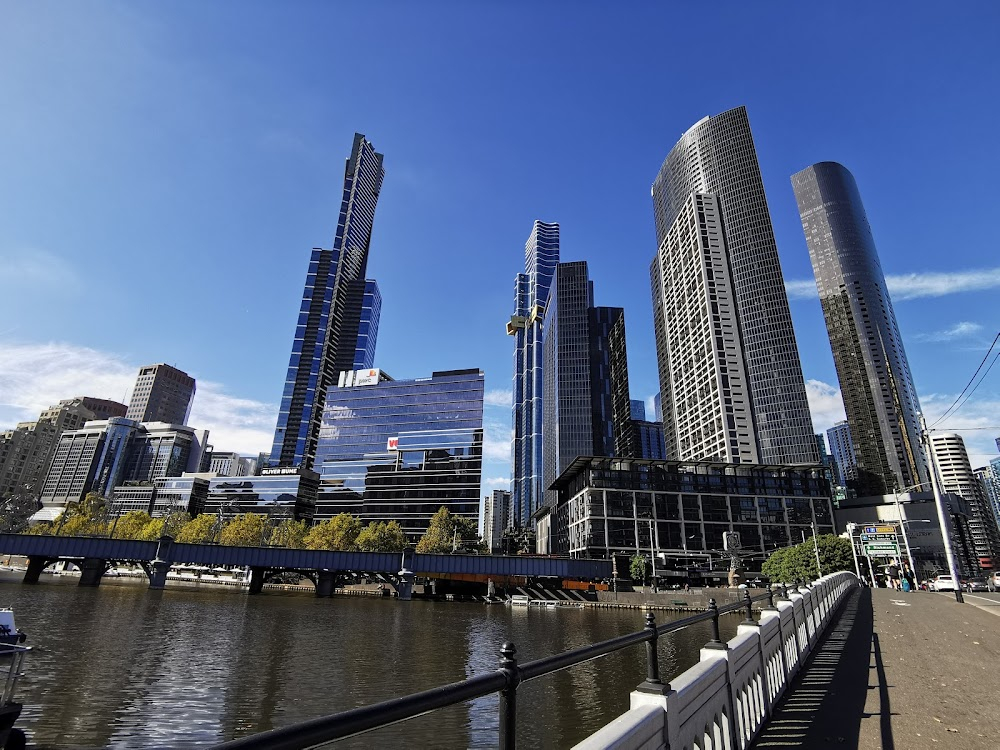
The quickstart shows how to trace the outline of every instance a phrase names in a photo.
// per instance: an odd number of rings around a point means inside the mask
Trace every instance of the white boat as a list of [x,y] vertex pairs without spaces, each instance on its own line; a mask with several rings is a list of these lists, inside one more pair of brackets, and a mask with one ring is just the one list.
[[510,597],[509,604],[512,606],[527,607],[532,601],[530,597],[526,595],[517,594]]
[[13,611],[9,608],[0,608],[0,648],[6,645],[13,645],[23,643],[26,638],[26,634],[22,631],[17,629],[15,625]]

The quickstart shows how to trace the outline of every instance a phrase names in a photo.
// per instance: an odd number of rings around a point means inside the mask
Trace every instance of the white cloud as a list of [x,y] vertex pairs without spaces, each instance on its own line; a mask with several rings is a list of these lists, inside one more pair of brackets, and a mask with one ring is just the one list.
[[510,408],[512,404],[512,391],[509,389],[493,389],[485,392],[484,397],[484,405]]
[[950,328],[943,330],[934,332],[917,334],[912,337],[915,341],[936,343],[941,342],[945,342],[960,338],[966,338],[974,335],[983,330],[983,326],[979,324],[970,322],[959,322]]
[[[895,301],[944,296],[957,293],[980,291],[1000,288],[1000,268],[948,272],[936,272],[914,273],[886,276],[886,284],[891,297]],[[789,299],[814,299],[819,295],[814,280],[786,280],[785,285]]]
[[[17,422],[36,419],[43,409],[63,399],[84,395],[126,402],[140,366],[128,363],[117,355],[67,343],[23,344],[0,342],[0,426],[9,427]],[[210,430],[209,441],[218,449],[253,454],[270,449],[277,415],[277,406],[228,395],[221,384],[201,380],[198,384],[189,424],[196,428]]]
[[485,488],[506,489],[510,483],[510,478],[505,476],[495,476],[493,477],[484,477],[482,481],[482,487]]
[[806,393],[815,433],[825,433],[830,427],[846,418],[841,393],[839,388],[818,380],[806,380]]
[[511,429],[509,423],[502,422],[497,420],[484,420],[484,435],[483,456],[485,462],[509,462],[511,454]]
[[999,457],[995,440],[1000,436],[1000,395],[994,392],[977,399],[975,396],[967,402],[956,412],[937,424],[942,414],[955,402],[957,394],[931,394],[918,396],[928,425],[935,432],[953,432],[962,435],[973,469],[978,468]]

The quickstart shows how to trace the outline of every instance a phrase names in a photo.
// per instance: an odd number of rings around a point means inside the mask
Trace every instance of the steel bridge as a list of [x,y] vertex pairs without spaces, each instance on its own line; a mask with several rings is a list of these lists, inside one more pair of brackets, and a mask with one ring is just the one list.
[[108,569],[120,563],[138,564],[146,571],[151,589],[164,589],[167,574],[175,563],[250,568],[249,594],[260,593],[267,578],[275,573],[289,571],[305,575],[314,582],[317,596],[331,596],[338,580],[351,573],[363,573],[383,578],[395,587],[400,599],[410,599],[414,577],[445,577],[455,575],[502,579],[506,577],[545,578],[585,581],[598,581],[612,576],[611,560],[574,559],[570,558],[452,554],[421,554],[409,549],[401,553],[291,549],[274,547],[246,547],[179,543],[166,535],[156,542],[95,537],[73,537],[0,534],[0,550],[3,554],[27,556],[28,562],[24,583],[36,583],[45,567],[57,561],[71,561],[81,569],[80,586],[98,586]]

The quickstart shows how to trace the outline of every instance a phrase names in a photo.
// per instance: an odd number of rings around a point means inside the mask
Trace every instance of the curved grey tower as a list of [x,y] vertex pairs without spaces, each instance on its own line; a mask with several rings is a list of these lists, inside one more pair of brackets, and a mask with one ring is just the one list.
[[[672,227],[693,193],[714,195],[718,198],[734,299],[761,464],[819,463],[818,455],[788,303],[760,171],[745,107],[740,107],[699,121],[683,135],[667,156],[652,187],[658,249],[662,247]],[[664,401],[668,397],[670,377],[663,352],[668,351],[662,300],[664,284],[658,257],[651,266],[654,306],[654,327],[660,364],[660,380]],[[698,398],[698,394],[669,393],[674,400]]]
[[855,453],[857,471],[856,490],[860,496],[882,495],[930,481],[919,437],[918,400],[864,207],[854,178],[846,168],[836,162],[821,162],[802,170],[791,178],[825,317]]

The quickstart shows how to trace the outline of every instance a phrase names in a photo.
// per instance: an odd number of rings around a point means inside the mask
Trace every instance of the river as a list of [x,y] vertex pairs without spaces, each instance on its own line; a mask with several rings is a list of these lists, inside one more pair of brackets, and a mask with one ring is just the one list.
[[[477,604],[349,597],[317,598],[309,592],[266,591],[257,596],[221,586],[169,584],[165,591],[149,591],[141,580],[105,579],[99,588],[78,588],[76,578],[43,576],[40,585],[21,585],[19,575],[0,573],[0,606],[11,606],[33,649],[17,697],[25,706],[19,725],[29,734],[29,746],[41,749],[120,748],[195,748],[411,693],[496,669],[501,643],[512,640],[522,662],[642,629],[644,614],[631,609],[515,608]],[[521,747],[568,748],[628,709],[628,693],[645,678],[645,653],[642,645],[519,686],[517,743]],[[491,696],[331,745],[337,748],[496,748],[498,697]],[[665,680],[694,664],[711,631],[705,622],[660,640],[660,668]],[[723,639],[733,636],[739,616],[722,617]],[[658,623],[672,615],[658,611]]]

